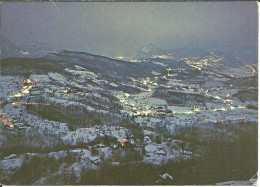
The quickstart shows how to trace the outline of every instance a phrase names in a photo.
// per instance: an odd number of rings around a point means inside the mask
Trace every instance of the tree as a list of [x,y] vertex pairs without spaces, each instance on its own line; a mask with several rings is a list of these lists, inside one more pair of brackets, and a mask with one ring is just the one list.
[[93,156],[97,156],[99,153],[99,151],[95,148],[92,146],[90,152],[91,150],[91,155]]
[[159,135],[157,135],[155,141],[157,144],[161,144],[161,139]]

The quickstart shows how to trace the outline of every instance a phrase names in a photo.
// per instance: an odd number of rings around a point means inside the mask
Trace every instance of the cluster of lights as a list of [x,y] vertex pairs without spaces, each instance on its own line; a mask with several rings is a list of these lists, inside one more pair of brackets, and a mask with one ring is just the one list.
[[2,116],[2,119],[6,119],[6,120],[2,120],[1,122],[3,125],[8,124],[9,124],[10,129],[11,128],[15,127],[14,126],[11,120],[11,119],[8,118],[7,120],[5,115],[4,113]]
[[119,141],[121,145],[121,146],[125,146],[125,143],[128,141],[126,140],[123,140]]

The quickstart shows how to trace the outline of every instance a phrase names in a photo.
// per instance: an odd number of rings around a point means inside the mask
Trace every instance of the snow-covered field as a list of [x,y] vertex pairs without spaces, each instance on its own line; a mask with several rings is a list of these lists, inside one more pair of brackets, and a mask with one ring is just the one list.
[[80,128],[73,132],[70,132],[63,137],[62,138],[65,144],[75,145],[79,143],[87,143],[91,142],[97,138],[100,137],[108,136],[113,137],[118,139],[118,141],[125,140],[127,136],[127,129],[126,129],[122,127],[116,127],[114,126],[110,127],[105,125],[103,126],[95,126],[91,128]]

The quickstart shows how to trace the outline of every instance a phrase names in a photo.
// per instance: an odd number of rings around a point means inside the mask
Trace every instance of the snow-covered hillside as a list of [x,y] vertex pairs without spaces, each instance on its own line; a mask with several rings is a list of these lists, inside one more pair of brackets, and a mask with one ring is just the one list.
[[[233,68],[227,67],[225,71],[220,71],[223,66],[225,57],[218,54],[189,49],[170,51],[161,50],[155,46],[151,45],[141,50],[145,58],[137,62],[127,62],[87,53],[63,50],[58,53],[51,53],[45,57],[36,59],[24,58],[15,58],[5,59],[0,62],[1,71],[0,84],[0,142],[1,150],[0,157],[1,171],[0,182],[6,184],[33,184],[37,185],[58,184],[96,184],[94,179],[106,174],[108,177],[112,170],[125,177],[125,173],[130,172],[133,177],[136,170],[149,172],[145,168],[151,168],[159,174],[152,179],[154,184],[174,179],[174,172],[165,168],[170,165],[178,171],[179,165],[187,167],[206,158],[206,153],[212,157],[219,154],[214,153],[225,145],[236,147],[244,138],[241,134],[245,132],[255,137],[254,130],[257,126],[258,118],[257,85],[257,67],[253,64]],[[194,169],[205,166],[199,163]],[[239,70],[243,70],[244,74],[239,76]],[[33,176],[24,180],[24,175]],[[118,172],[126,168],[127,172]],[[217,145],[212,149],[212,144]],[[192,56],[184,56],[188,53]]]

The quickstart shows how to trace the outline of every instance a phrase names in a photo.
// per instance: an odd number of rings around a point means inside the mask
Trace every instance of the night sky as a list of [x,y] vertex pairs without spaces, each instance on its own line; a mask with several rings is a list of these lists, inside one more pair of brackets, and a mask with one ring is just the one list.
[[54,49],[58,51],[64,49],[82,51],[114,57],[118,55],[127,56],[133,56],[141,47],[150,43],[155,44],[161,48],[170,48],[172,49],[186,47],[215,48],[236,48],[248,46],[257,47],[258,19],[257,6],[257,2],[201,2],[197,3],[189,2],[168,2],[164,3],[154,2],[145,3],[141,2],[134,3],[130,2],[126,3],[106,3],[102,2],[96,3],[79,3],[63,2],[54,4],[50,2],[9,2],[2,4],[1,13],[1,23],[2,35],[16,44],[20,45],[32,41],[37,41],[47,43]]

